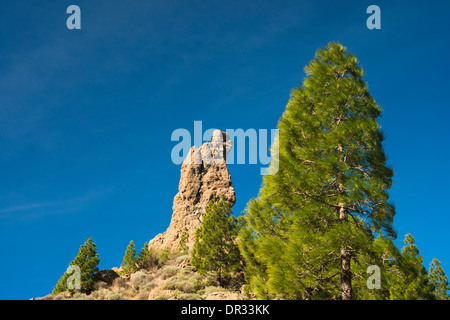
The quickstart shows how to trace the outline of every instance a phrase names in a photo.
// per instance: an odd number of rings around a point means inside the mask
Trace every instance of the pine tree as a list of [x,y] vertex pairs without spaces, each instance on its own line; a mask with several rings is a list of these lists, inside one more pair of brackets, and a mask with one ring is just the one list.
[[449,283],[448,279],[441,265],[441,262],[435,258],[434,258],[430,264],[429,274],[428,275],[430,283],[433,285],[434,289],[435,296],[437,300],[449,300],[448,290],[450,290]]
[[389,299],[394,300],[431,300],[435,298],[433,291],[433,287],[429,280],[427,271],[423,265],[423,259],[420,255],[413,236],[407,233],[404,240],[405,245],[402,249],[400,255],[392,266],[391,270],[391,275],[389,279],[390,293]]
[[[94,284],[93,276],[99,270],[98,267],[100,260],[96,251],[96,245],[92,242],[92,238],[89,238],[84,244],[80,246],[80,250],[75,259],[70,262],[69,266],[78,266],[80,271],[80,282],[81,288],[77,290],[82,293],[89,293],[92,291]],[[72,274],[66,272],[60,279],[57,284],[53,290],[52,294],[57,294],[65,291],[69,291],[72,293],[74,293],[76,289],[69,289],[67,283]]]
[[151,248],[149,248],[148,242],[146,242],[140,252],[137,259],[137,265],[138,269],[144,269],[148,270],[149,269],[153,266],[157,265],[158,261],[158,260],[154,252]]
[[179,249],[182,254],[188,254],[189,252],[189,245],[188,247],[189,236],[187,228],[185,227],[181,235],[179,246]]
[[252,289],[264,298],[305,299],[353,299],[352,281],[359,276],[355,273],[359,263],[374,264],[377,260],[373,245],[375,237],[396,238],[392,223],[395,212],[394,207],[389,201],[388,191],[392,183],[393,171],[387,166],[382,144],[384,138],[377,120],[382,111],[368,91],[367,85],[362,78],[363,71],[356,57],[338,43],[330,43],[325,47],[317,51],[314,59],[305,67],[306,77],[302,86],[295,89],[278,124],[278,144],[273,146],[274,151],[278,147],[278,158],[273,160],[271,166],[279,165],[277,174],[264,176],[259,196],[248,203],[245,216],[247,221],[240,237],[240,247],[246,260],[246,277]]
[[222,286],[226,286],[230,273],[238,269],[240,264],[240,253],[236,241],[238,231],[237,226],[237,222],[232,213],[230,205],[228,201],[222,199],[219,203],[215,203],[212,199],[205,209],[205,214],[201,226],[197,229],[195,241],[191,257],[192,264],[196,269],[199,274],[211,273],[217,276],[218,281]]
[[122,270],[127,274],[131,274],[137,270],[137,262],[135,246],[133,240],[131,240],[126,250],[121,266]]

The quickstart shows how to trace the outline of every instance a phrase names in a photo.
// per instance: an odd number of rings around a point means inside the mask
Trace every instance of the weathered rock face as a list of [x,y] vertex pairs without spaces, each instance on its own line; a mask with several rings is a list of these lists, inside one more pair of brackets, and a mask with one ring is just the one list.
[[235,204],[235,192],[226,163],[226,156],[232,147],[232,143],[226,133],[219,130],[215,130],[211,142],[204,143],[201,148],[192,147],[182,165],[179,186],[179,191],[174,198],[172,219],[168,228],[164,233],[158,235],[149,242],[149,247],[158,248],[168,248],[178,250],[181,236],[186,227],[189,237],[188,244],[191,249],[195,239],[195,232],[200,225],[207,205],[212,198],[218,202],[223,195],[230,202],[231,206]]

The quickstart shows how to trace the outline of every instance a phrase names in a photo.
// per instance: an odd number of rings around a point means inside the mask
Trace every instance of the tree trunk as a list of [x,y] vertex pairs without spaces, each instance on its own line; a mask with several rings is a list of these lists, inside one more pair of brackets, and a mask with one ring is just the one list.
[[[345,247],[341,247],[340,251],[341,261],[341,300],[352,300],[352,287],[351,264],[351,255]],[[347,221],[347,217],[348,215],[346,210],[342,204],[339,210],[339,217],[343,222]]]
[[312,288],[308,288],[310,287],[306,288],[302,298],[304,300],[311,300],[312,292],[313,291]]
[[352,300],[352,281],[350,265],[351,261],[351,257],[349,253],[343,248],[341,248],[341,299],[344,300]]
[[[352,287],[351,262],[351,255],[345,245],[340,248],[341,272],[341,300],[352,300]],[[348,213],[344,203],[339,203],[339,218],[342,223],[348,223]],[[344,149],[342,145],[338,143],[338,150],[342,155],[341,162],[346,162],[346,157],[344,154]],[[345,195],[345,185],[339,177],[339,192]]]

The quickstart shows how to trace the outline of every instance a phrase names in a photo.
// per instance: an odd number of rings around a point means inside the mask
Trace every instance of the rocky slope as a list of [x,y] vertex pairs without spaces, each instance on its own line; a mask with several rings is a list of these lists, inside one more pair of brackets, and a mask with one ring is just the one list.
[[189,255],[180,255],[179,253],[171,252],[167,260],[161,259],[153,266],[149,269],[142,269],[129,275],[124,273],[120,268],[116,268],[98,271],[94,278],[96,282],[93,291],[88,294],[80,293],[76,293],[71,296],[69,292],[65,292],[55,295],[48,295],[37,300],[241,300],[250,298],[237,287],[234,289],[227,289],[220,287],[215,279],[207,276],[205,277],[198,274],[191,265]]

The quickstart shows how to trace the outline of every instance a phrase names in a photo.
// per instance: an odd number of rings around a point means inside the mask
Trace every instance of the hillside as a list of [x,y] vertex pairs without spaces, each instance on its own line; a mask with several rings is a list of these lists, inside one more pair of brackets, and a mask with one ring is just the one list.
[[90,294],[76,293],[72,296],[67,292],[65,292],[55,295],[50,294],[36,300],[239,300],[250,298],[239,288],[239,281],[236,281],[235,287],[226,289],[219,286],[213,277],[205,277],[198,274],[191,265],[189,255],[182,255],[174,251],[161,251],[154,266],[147,270],[142,269],[129,275],[126,274],[119,268],[108,269],[99,271],[94,278],[96,282],[93,290]]

